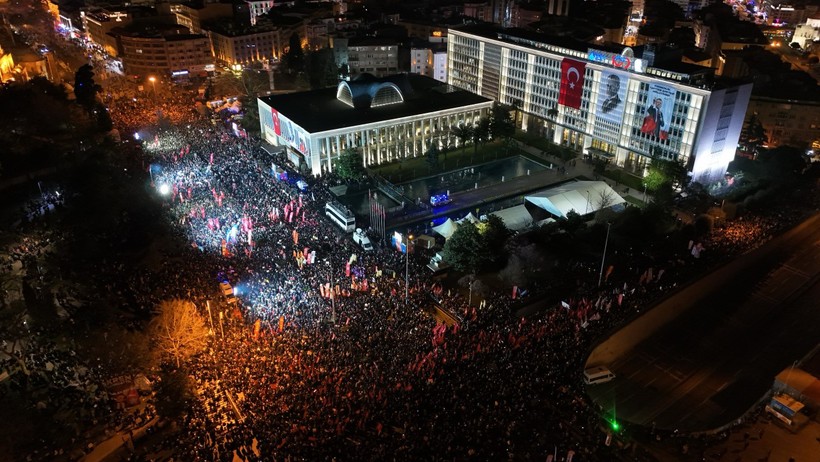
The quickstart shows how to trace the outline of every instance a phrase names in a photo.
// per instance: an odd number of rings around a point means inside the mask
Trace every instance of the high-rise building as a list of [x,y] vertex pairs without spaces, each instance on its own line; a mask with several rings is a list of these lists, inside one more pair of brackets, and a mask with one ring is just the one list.
[[518,105],[523,113],[522,129],[542,134],[556,143],[576,149],[589,156],[603,158],[639,175],[644,175],[652,156],[683,162],[692,173],[693,180],[707,183],[722,177],[734,156],[753,85],[713,81],[711,69],[684,63],[660,66],[636,56],[629,47],[619,52],[593,48],[583,42],[560,38],[550,39],[543,35],[481,26],[466,26],[448,31],[448,83],[503,103]]

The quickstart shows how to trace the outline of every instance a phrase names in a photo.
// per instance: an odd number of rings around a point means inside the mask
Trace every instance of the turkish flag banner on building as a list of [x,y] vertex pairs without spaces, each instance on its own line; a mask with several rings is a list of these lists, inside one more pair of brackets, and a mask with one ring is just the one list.
[[562,60],[561,69],[561,79],[559,97],[558,103],[562,105],[576,109],[580,109],[583,89],[585,68],[585,63],[566,58]]
[[278,111],[272,108],[271,111],[272,115],[272,119],[274,131],[278,137],[282,135],[280,122],[279,115]]

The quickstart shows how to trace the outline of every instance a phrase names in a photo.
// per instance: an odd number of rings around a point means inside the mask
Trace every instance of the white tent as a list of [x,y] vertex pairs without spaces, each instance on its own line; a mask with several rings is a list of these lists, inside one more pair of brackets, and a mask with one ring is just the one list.
[[474,224],[476,224],[480,222],[480,220],[473,215],[471,211],[464,217],[460,220],[456,221],[460,224],[466,221],[470,221]]
[[493,212],[491,214],[499,217],[504,223],[507,228],[514,231],[518,231],[533,225],[533,218],[527,210],[524,204],[512,207]]
[[444,237],[445,239],[449,239],[459,226],[451,219],[449,217],[445,222],[440,225],[433,227],[433,231]]
[[572,210],[581,215],[595,212],[601,209],[601,205],[608,207],[624,203],[624,199],[613,190],[606,182],[598,181],[576,181],[527,196],[525,196],[525,200],[557,217],[565,217],[568,212]]

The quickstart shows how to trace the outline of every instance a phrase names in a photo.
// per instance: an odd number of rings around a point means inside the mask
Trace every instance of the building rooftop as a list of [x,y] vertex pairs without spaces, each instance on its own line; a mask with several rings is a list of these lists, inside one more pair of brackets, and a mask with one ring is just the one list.
[[296,124],[311,133],[319,132],[396,119],[489,102],[492,100],[440,82],[428,77],[409,74],[398,74],[378,79],[368,74],[363,74],[349,83],[353,85],[392,84],[399,88],[404,99],[401,103],[391,104],[375,107],[353,107],[338,99],[336,87],[310,91],[262,97],[260,99]]
[[227,37],[237,37],[265,33],[276,30],[279,27],[268,21],[261,21],[253,26],[241,24],[231,18],[225,18],[208,22],[202,25],[202,29]]

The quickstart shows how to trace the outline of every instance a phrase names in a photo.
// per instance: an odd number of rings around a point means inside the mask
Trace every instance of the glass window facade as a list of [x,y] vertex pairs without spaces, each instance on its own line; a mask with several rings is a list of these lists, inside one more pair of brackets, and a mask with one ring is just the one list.
[[[692,169],[699,138],[708,137],[724,141],[711,143],[710,152],[725,153],[736,146],[740,131],[735,129],[738,117],[742,120],[748,100],[747,96],[729,104],[721,98],[722,116],[716,121],[704,114],[714,91],[702,86],[688,85],[676,78],[663,79],[653,67],[644,72],[637,72],[586,59],[586,53],[548,44],[510,38],[501,34],[494,38],[452,28],[448,34],[448,83],[506,104],[519,104],[522,112],[521,128],[542,133],[554,141],[589,153],[600,154],[637,174],[643,174],[651,156],[681,161]],[[584,63],[583,82],[580,107],[576,109],[558,104],[561,83],[562,61],[567,58]]]

